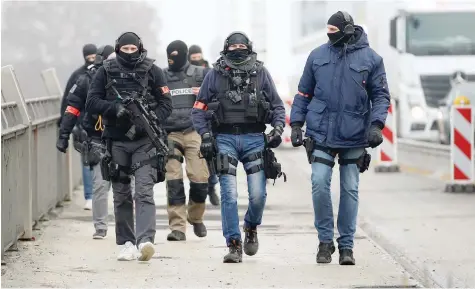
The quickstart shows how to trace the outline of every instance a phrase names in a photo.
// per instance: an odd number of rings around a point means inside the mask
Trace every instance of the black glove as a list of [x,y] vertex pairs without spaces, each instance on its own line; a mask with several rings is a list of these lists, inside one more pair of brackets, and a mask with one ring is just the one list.
[[372,124],[369,131],[368,140],[369,146],[372,148],[374,148],[378,146],[383,142],[382,131],[382,127],[378,124]]
[[270,148],[276,148],[282,143],[282,139],[281,136],[284,130],[283,126],[282,125],[278,125],[274,127],[274,128],[267,136],[267,146]]
[[303,145],[303,137],[302,132],[301,125],[295,124],[296,125],[292,125],[291,140],[293,147],[297,147]]
[[69,144],[69,139],[64,137],[62,137],[60,136],[57,141],[56,146],[56,148],[61,152],[65,154]]
[[116,117],[119,119],[129,115],[129,111],[120,103],[117,103],[116,106]]
[[200,150],[202,154],[205,158],[207,158],[213,154],[214,147],[213,146],[213,140],[210,134],[208,133],[206,133],[202,135],[202,140],[200,148]]

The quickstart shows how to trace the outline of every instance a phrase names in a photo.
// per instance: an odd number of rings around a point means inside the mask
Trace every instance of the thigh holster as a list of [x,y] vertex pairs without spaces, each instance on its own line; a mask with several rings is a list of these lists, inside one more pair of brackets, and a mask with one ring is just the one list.
[[[174,159],[180,162],[181,163],[185,162],[184,161],[185,150],[182,145],[177,142],[175,142],[171,140],[168,141],[169,153],[168,158],[170,159]],[[179,150],[181,152],[182,156],[176,155],[174,150],[175,148]]]
[[166,168],[166,163],[167,159],[164,155],[156,154],[150,158],[136,163],[131,166],[129,172],[129,174],[134,174],[136,170],[146,165],[151,165],[152,168],[156,170],[156,176],[153,177],[155,183],[160,183],[164,181],[165,180]]
[[360,173],[362,173],[367,170],[368,170],[371,160],[371,156],[365,149],[361,156],[359,158],[353,159],[339,159],[338,161],[339,165],[345,165],[352,164],[356,164],[360,171]]
[[330,167],[333,168],[335,164],[335,162],[321,157],[314,156],[313,154],[314,150],[317,150],[322,151],[327,154],[333,157],[333,158],[336,157],[337,153],[336,151],[329,148],[323,146],[317,145],[313,139],[309,138],[308,138],[304,140],[304,146],[306,150],[309,164],[315,163],[321,163]]
[[[216,170],[218,174],[227,174],[236,176],[236,170],[238,162],[238,160],[231,156],[230,155],[218,153],[217,155],[216,162]],[[230,166],[231,165],[235,166],[234,167],[234,168]]]
[[245,164],[249,162],[252,162],[261,159],[262,161],[261,163],[253,166],[247,169],[246,170],[246,174],[248,175],[256,173],[262,170],[264,170],[264,167],[263,152],[256,152],[258,153],[254,153],[246,157],[242,160],[242,163]]

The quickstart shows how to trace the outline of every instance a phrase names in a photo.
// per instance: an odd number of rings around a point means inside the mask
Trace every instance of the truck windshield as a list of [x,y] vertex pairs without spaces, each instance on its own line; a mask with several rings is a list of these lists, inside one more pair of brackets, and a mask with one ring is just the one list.
[[475,12],[445,12],[441,13],[421,13],[408,15],[406,24],[407,34],[407,52],[418,56],[431,55],[475,55]]

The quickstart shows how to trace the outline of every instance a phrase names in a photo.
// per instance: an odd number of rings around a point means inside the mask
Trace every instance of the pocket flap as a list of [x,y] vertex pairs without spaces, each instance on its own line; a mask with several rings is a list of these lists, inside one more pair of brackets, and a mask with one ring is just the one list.
[[327,107],[326,102],[315,98],[313,98],[311,102],[309,104],[307,108],[308,110],[313,111],[318,113],[322,113],[326,108]]
[[322,66],[329,63],[329,60],[327,59],[321,58],[317,58],[319,59],[315,59],[313,60],[313,64],[314,64],[318,66]]
[[350,68],[355,71],[358,72],[367,71],[370,69],[367,66],[355,64],[350,64]]

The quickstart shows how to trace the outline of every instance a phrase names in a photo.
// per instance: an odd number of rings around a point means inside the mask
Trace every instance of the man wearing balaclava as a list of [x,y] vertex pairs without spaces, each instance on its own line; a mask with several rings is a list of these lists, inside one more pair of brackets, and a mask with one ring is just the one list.
[[[128,98],[138,98],[150,113],[155,113],[157,119],[155,124],[160,126],[171,115],[172,107],[169,90],[162,70],[154,64],[154,60],[146,57],[147,52],[141,39],[134,32],[125,32],[116,41],[115,49],[116,57],[103,62],[103,66],[98,69],[89,89],[86,105],[87,114],[101,115],[104,130],[101,137],[106,141],[106,155],[111,156],[100,161],[103,168],[103,179],[111,179],[114,203],[116,243],[119,247],[119,253],[117,259],[121,261],[129,261],[137,259],[141,261],[149,261],[155,253],[154,245],[156,228],[156,212],[153,189],[154,184],[162,181],[165,168],[164,155],[157,155],[157,149],[141,125],[131,119],[137,116],[127,109],[124,103]],[[134,175],[135,193],[132,200],[131,175]],[[134,226],[134,200],[135,202],[135,222]]]
[[[57,122],[58,128],[60,127],[62,120],[63,115],[65,112],[67,104],[67,97],[71,89],[77,81],[80,76],[85,74],[89,66],[93,64],[95,58],[97,47],[93,44],[87,44],[83,46],[83,58],[84,64],[82,65],[72,73],[68,80],[64,91],[60,109],[60,117]],[[92,210],[92,176],[90,171],[87,167],[83,166],[82,172],[84,189],[85,204],[84,209],[87,210]]]
[[[292,106],[290,121],[292,129],[291,140],[294,147],[305,145],[312,171],[312,197],[315,216],[314,224],[318,233],[319,242],[316,263],[330,263],[335,250],[334,241],[334,224],[331,200],[330,185],[333,168],[337,154],[340,173],[340,201],[337,224],[339,235],[337,239],[340,265],[355,265],[353,249],[358,207],[358,194],[359,174],[368,169],[370,157],[365,148],[369,147],[374,148],[380,145],[383,140],[381,131],[385,125],[390,99],[383,60],[369,45],[366,33],[360,26],[355,25],[351,16],[345,12],[338,11],[329,18],[327,27],[329,41],[312,51],[307,60]],[[302,128],[306,121],[306,138],[303,142]]]
[[[172,98],[173,110],[171,115],[166,121],[164,127],[168,134],[168,143],[170,152],[166,168],[167,191],[169,227],[171,231],[167,237],[167,241],[185,241],[187,222],[193,225],[195,236],[204,237],[208,234],[203,219],[205,208],[205,201],[208,194],[208,182],[209,174],[206,161],[197,154],[201,143],[200,135],[194,130],[191,118],[191,111],[206,72],[204,67],[192,65],[188,61],[188,49],[186,44],[179,39],[170,43],[167,48],[168,66],[164,71]],[[186,196],[184,187],[182,163],[186,158],[186,172],[190,182],[189,201],[186,206]]]
[[[95,57],[94,65],[81,75],[70,90],[66,99],[67,107],[63,113],[59,131],[59,135],[56,146],[59,151],[65,153],[68,147],[69,139],[71,133],[75,134],[74,141],[75,146],[83,155],[83,164],[92,174],[92,205],[93,221],[95,229],[93,236],[94,239],[103,239],[107,236],[108,194],[110,187],[110,182],[103,180],[99,164],[101,148],[102,122],[101,116],[93,115],[85,113],[85,106],[88,89],[97,69],[102,66],[103,60],[107,58],[113,51],[113,46],[107,45],[99,48]],[[85,145],[91,148],[88,154],[81,147]]]
[[189,49],[189,59],[190,63],[194,65],[201,66],[208,68],[209,66],[209,62],[203,59],[202,50],[200,46],[196,45],[192,45]]
[[[277,165],[270,156],[272,152],[268,149],[277,147],[280,143],[285,121],[285,109],[282,101],[277,92],[271,76],[261,61],[257,61],[257,54],[253,51],[252,42],[243,32],[233,32],[225,40],[221,56],[214,65],[214,69],[207,74],[203,82],[192,112],[192,118],[195,130],[202,136],[200,151],[207,160],[216,155],[220,177],[222,229],[229,251],[223,258],[224,263],[242,263],[242,250],[251,257],[257,253],[259,246],[257,235],[257,228],[261,223],[266,200],[266,175],[274,174],[273,164]],[[247,175],[249,198],[248,209],[244,219],[245,241],[242,245],[237,202],[236,171],[239,162],[243,163]],[[264,135],[267,123],[271,124],[274,128],[268,135]],[[264,165],[265,158],[273,163],[269,165]]]

